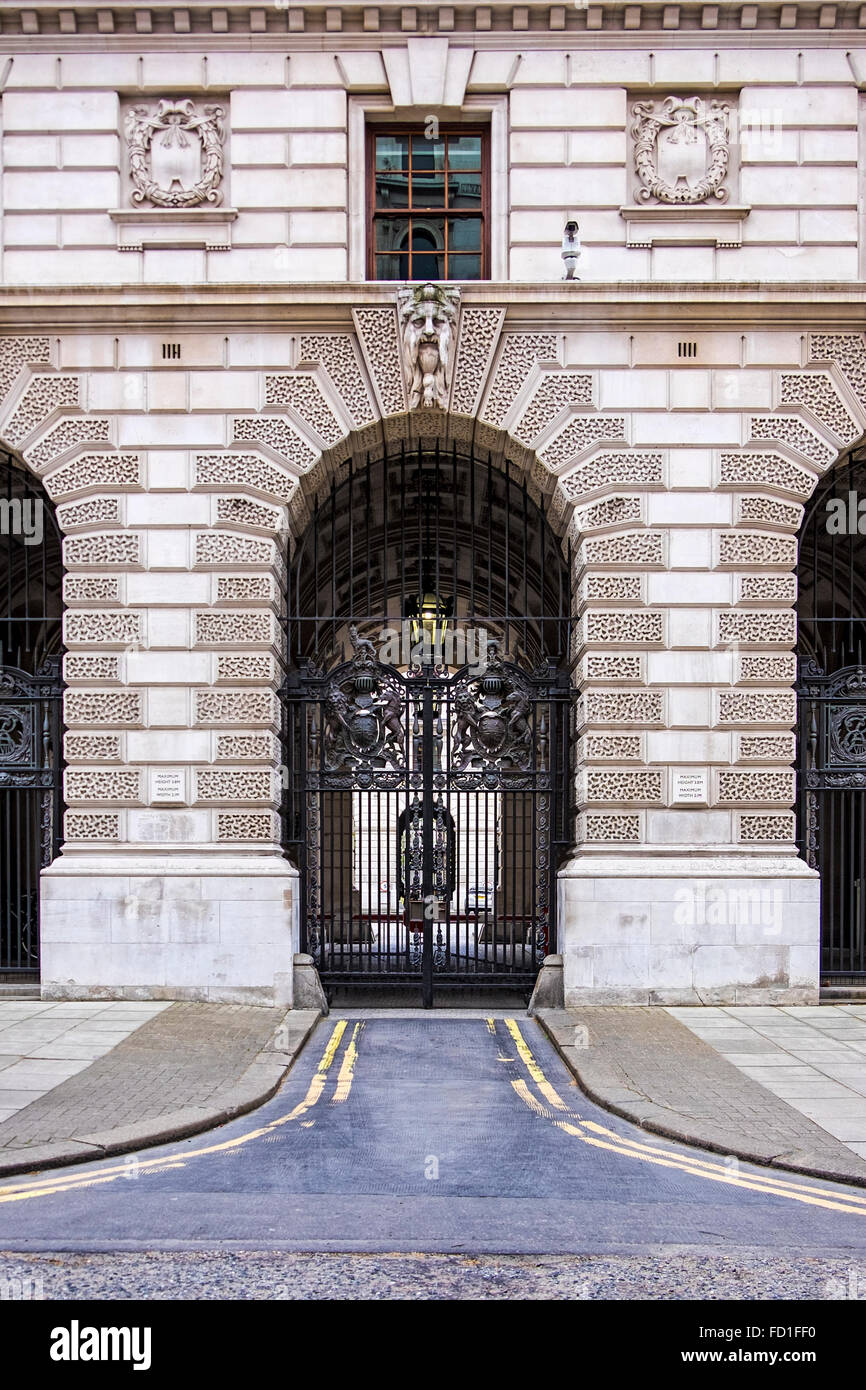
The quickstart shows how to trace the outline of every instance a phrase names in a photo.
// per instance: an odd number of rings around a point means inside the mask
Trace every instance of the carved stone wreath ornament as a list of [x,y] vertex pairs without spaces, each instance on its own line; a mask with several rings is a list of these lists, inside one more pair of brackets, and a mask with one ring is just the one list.
[[125,119],[130,175],[134,186],[131,197],[134,204],[148,202],[163,208],[187,208],[205,204],[218,205],[222,200],[221,182],[224,168],[225,107],[207,105],[200,114],[191,100],[166,100],[159,101],[155,114],[146,106],[140,105],[131,109]]
[[697,204],[711,198],[722,204],[729,196],[728,190],[722,186],[729,167],[729,105],[713,99],[708,104],[698,96],[685,101],[670,95],[659,106],[651,101],[635,103],[632,110],[637,122],[633,125],[635,170],[643,186],[635,192],[635,201],[647,204],[653,197],[666,204]]

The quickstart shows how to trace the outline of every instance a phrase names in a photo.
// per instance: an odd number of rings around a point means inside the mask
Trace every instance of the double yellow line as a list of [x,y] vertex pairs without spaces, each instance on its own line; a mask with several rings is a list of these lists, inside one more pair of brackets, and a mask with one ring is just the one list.
[[[762,1173],[743,1173],[722,1163],[666,1148],[663,1142],[651,1144],[628,1139],[597,1123],[585,1120],[571,1110],[547,1078],[534,1056],[515,1019],[506,1017],[505,1024],[527,1074],[546,1104],[541,1102],[523,1078],[512,1078],[511,1084],[516,1094],[536,1114],[548,1120],[564,1132],[588,1145],[610,1151],[635,1160],[677,1170],[699,1178],[832,1210],[866,1216],[866,1198],[846,1193],[837,1197],[827,1189]],[[495,1033],[495,1020],[487,1019],[488,1029]]]
[[[268,1136],[284,1124],[303,1119],[318,1102],[325,1090],[329,1074],[349,1023],[341,1019],[334,1027],[303,1100],[288,1113],[234,1139],[188,1151],[182,1155],[150,1159],[136,1159],[132,1169],[127,1161],[93,1173],[81,1174],[74,1171],[0,1187],[0,1203],[7,1203],[97,1186],[120,1179],[184,1167],[190,1159],[235,1150],[254,1140]],[[353,1083],[358,1054],[358,1040],[366,1024],[358,1022],[352,1031],[341,1062],[331,1104],[341,1104],[348,1099]]]

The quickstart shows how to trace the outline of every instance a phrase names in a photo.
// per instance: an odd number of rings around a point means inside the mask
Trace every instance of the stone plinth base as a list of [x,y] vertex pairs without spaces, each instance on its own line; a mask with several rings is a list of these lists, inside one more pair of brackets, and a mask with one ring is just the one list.
[[578,852],[558,873],[558,946],[564,958],[564,1004],[814,1004],[818,1002],[819,968],[820,888],[818,875],[796,856],[582,855]]
[[41,875],[41,997],[48,999],[170,999],[292,1007],[293,957],[298,948],[298,872],[280,855],[152,855],[140,853],[63,854]]

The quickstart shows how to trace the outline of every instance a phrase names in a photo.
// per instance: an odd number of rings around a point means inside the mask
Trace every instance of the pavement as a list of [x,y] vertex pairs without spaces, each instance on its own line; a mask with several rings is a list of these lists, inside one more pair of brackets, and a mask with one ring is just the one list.
[[85,1161],[96,1156],[116,1154],[212,1128],[265,1102],[276,1091],[317,1021],[317,1012],[196,1003],[57,1003],[30,1001],[0,1001],[0,1176]]

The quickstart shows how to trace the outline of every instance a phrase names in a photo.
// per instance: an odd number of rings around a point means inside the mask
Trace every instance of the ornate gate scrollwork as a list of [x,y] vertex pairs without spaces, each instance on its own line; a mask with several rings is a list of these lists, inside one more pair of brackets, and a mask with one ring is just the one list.
[[[798,756],[797,835],[801,855],[820,875],[821,952],[820,965],[822,985],[845,988],[866,983],[866,535],[856,525],[856,498],[866,496],[866,450],[855,448],[824,475],[809,500],[800,533],[797,570],[798,696]],[[840,531],[837,522],[840,511],[850,520]]]
[[406,766],[406,729],[404,719],[404,702],[399,683],[393,672],[378,663],[373,642],[359,636],[356,626],[351,625],[349,631],[354,653],[352,660],[329,677],[322,691],[324,722],[323,745],[323,770],[329,777],[342,776],[345,781],[339,785],[364,787],[398,785],[388,768],[403,772]]
[[[61,662],[62,572],[61,539],[53,508],[39,481],[14,457],[0,450],[0,497],[11,525],[0,527],[0,978],[36,975],[39,967],[39,925],[40,871],[59,854],[62,822],[62,695]],[[41,535],[23,536],[13,521],[26,509],[38,510],[43,520]]]
[[[530,723],[533,698],[529,684],[515,668],[506,668],[498,655],[498,642],[489,642],[485,674],[475,677],[465,677],[458,682],[454,694],[456,718],[451,770],[458,774],[474,766],[488,776],[499,777],[531,769],[534,749]],[[458,785],[475,785],[472,781],[464,779]]]

